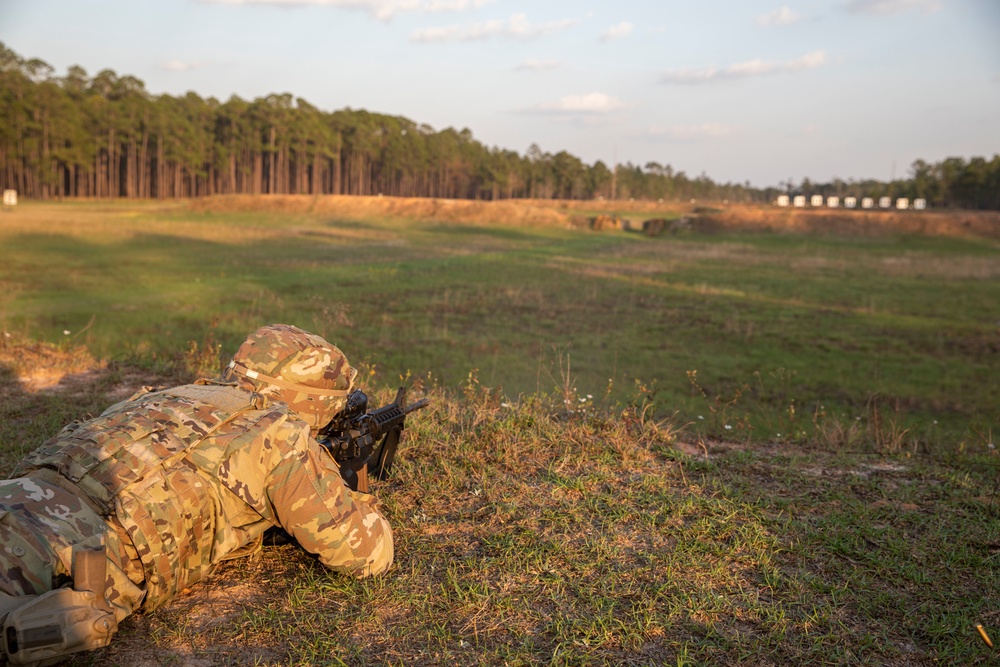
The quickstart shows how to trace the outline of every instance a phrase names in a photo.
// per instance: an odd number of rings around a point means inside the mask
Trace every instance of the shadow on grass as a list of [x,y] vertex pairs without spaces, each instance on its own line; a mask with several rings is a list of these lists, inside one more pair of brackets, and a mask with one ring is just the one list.
[[28,391],[11,364],[0,363],[0,475],[8,475],[23,457],[72,420],[91,413],[102,403],[103,395],[81,385],[59,385],[40,391]]

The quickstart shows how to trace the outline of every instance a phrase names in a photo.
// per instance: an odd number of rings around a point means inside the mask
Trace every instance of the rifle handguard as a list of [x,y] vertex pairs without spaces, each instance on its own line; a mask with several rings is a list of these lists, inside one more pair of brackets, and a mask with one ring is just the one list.
[[382,481],[389,475],[408,413],[427,407],[430,400],[426,398],[409,405],[405,401],[405,388],[400,387],[393,402],[383,407],[368,411],[368,397],[358,389],[349,394],[345,408],[325,427],[319,431],[319,442],[334,458],[339,464],[342,477],[351,489],[366,491],[368,474]]

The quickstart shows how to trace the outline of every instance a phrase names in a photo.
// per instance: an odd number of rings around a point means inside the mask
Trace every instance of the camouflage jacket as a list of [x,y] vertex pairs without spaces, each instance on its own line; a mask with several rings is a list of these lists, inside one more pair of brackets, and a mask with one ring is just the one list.
[[[356,576],[374,575],[389,568],[393,555],[391,529],[368,495],[348,490],[333,459],[310,437],[309,426],[285,405],[228,385],[203,380],[195,384],[157,391],[144,391],[110,408],[94,420],[71,424],[28,456],[14,472],[15,480],[0,483],[0,529],[19,535],[28,551],[51,560],[52,577],[71,572],[67,543],[93,541],[95,532],[105,530],[109,562],[109,596],[122,617],[140,606],[150,610],[168,601],[181,589],[204,578],[225,557],[258,539],[268,527],[280,526],[327,567]],[[5,561],[17,560],[0,548],[0,585]]]

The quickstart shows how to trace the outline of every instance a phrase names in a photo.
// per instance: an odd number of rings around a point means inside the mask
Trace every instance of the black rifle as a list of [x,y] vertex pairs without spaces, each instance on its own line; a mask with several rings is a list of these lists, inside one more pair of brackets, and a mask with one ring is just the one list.
[[368,491],[368,478],[369,474],[380,480],[385,479],[389,474],[404,426],[406,415],[427,406],[430,400],[425,398],[409,405],[405,402],[405,388],[400,387],[393,402],[377,409],[368,411],[368,397],[358,389],[349,394],[345,408],[319,431],[319,443],[332,454],[339,465],[342,478],[352,490]]

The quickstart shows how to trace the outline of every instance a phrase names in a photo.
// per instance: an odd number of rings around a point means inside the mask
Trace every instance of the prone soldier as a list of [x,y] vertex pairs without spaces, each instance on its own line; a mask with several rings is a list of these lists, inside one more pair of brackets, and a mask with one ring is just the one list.
[[0,664],[50,666],[74,652],[107,646],[121,621],[138,610],[150,611],[170,601],[178,592],[209,575],[223,561],[252,552],[268,528],[280,527],[330,569],[360,578],[386,572],[393,560],[392,530],[371,496],[346,486],[336,460],[315,440],[319,430],[343,409],[357,374],[340,349],[320,337],[288,325],[269,325],[251,334],[237,351],[222,377],[158,391],[146,388],[92,420],[70,424],[22,461],[9,479],[0,483]]

